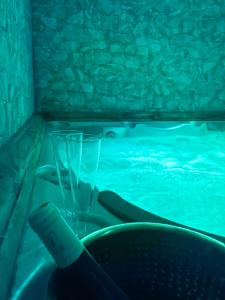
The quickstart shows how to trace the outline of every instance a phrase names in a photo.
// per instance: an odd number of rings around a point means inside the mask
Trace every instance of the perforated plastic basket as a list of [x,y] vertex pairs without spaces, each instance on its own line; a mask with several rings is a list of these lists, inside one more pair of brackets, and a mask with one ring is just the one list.
[[[149,223],[130,223],[128,224],[118,225],[105,228],[87,236],[83,241],[88,249],[96,259],[109,274],[127,294],[133,300],[178,300],[225,300],[225,245],[213,239],[192,231],[173,226]],[[52,264],[40,269],[20,293],[18,300],[45,300],[45,296],[50,275],[55,267]],[[79,284],[79,282],[74,282],[74,284]],[[76,299],[77,300],[87,300],[85,299]]]
[[110,275],[126,292],[131,299],[139,300],[146,299],[160,299],[213,300],[225,299],[225,245],[213,239],[186,229],[165,225],[146,223],[133,223],[109,227],[90,235],[83,240],[84,243],[95,258]]

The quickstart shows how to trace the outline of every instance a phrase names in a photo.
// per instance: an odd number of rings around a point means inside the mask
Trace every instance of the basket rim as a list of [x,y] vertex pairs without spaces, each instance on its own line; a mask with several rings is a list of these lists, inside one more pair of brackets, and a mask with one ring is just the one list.
[[87,246],[104,237],[112,235],[123,232],[141,230],[155,231],[172,233],[176,233],[180,234],[184,236],[196,238],[209,243],[213,245],[221,250],[225,252],[225,244],[211,237],[205,235],[196,231],[184,228],[177,226],[159,223],[143,222],[133,222],[129,223],[125,223],[109,226],[91,233],[86,236],[82,238],[82,243]]

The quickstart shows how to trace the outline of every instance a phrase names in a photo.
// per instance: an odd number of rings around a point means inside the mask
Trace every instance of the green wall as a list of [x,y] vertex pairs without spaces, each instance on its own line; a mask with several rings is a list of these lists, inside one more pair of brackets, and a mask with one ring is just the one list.
[[30,0],[0,0],[0,146],[2,146],[26,121],[32,115],[34,107],[33,98],[33,80],[31,32],[30,3]]
[[184,111],[225,111],[225,7],[225,0],[170,0],[139,0],[135,1],[127,0],[32,0],[35,77],[36,92],[39,103],[39,110],[45,111],[132,112],[144,112],[161,111],[165,112]]

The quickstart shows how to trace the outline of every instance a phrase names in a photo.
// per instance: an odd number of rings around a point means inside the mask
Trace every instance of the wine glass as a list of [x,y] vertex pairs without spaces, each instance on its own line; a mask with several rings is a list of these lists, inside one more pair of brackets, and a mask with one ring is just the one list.
[[[70,163],[69,167],[70,173],[69,171],[72,194],[73,198],[76,205],[78,220],[77,227],[77,233],[80,237],[85,235],[87,232],[87,227],[88,217],[94,192],[96,176],[98,168],[99,162],[101,143],[101,138],[99,134],[88,134],[84,133],[82,140],[82,147],[81,156],[78,157],[77,145],[77,141],[73,134],[67,135],[67,144],[68,156]],[[79,164],[79,175],[77,172]]]
[[[74,130],[58,130],[50,132],[50,137],[53,150],[53,154],[55,159],[57,175],[59,183],[60,190],[62,198],[62,205],[64,210],[65,216],[68,222],[73,224],[76,219],[76,205],[75,198],[71,195],[70,191],[71,187],[70,181],[69,170],[70,163],[68,155],[67,145],[66,138],[68,134],[72,134],[74,138],[77,142],[76,144],[77,146],[73,153],[77,155],[75,156],[80,158],[82,149],[82,132]],[[78,159],[76,167],[76,172],[73,174],[79,174],[79,165],[80,161]],[[75,167],[75,165],[72,166]]]

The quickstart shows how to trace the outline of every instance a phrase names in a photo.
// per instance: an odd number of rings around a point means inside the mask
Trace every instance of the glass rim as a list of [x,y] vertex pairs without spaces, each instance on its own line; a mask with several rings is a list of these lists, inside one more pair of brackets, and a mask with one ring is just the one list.
[[72,135],[81,135],[82,137],[83,133],[83,132],[76,130],[70,129],[72,130],[55,130],[48,133],[51,136],[66,136],[71,134]]
[[[102,137],[100,135],[88,133],[83,133],[82,136],[82,142],[94,142],[101,141]],[[66,137],[66,139],[70,141],[70,140],[74,140],[73,137],[75,135],[76,137],[76,134],[69,134]]]

